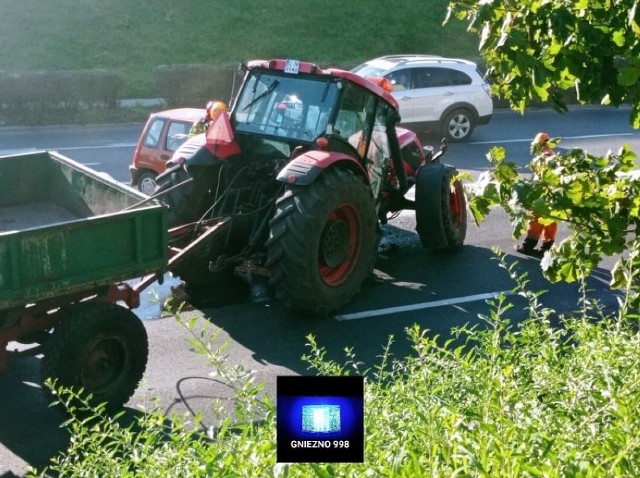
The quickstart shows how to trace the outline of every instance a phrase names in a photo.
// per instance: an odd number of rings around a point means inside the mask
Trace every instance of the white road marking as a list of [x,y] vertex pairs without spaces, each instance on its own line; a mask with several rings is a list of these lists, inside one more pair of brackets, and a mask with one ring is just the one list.
[[[595,138],[609,137],[622,136],[633,136],[635,133],[614,133],[612,134],[583,135],[579,136],[561,136],[562,140],[584,139]],[[486,144],[494,144],[513,143],[526,142],[530,143],[534,138],[527,138],[525,139],[494,140],[477,142],[470,142],[467,144],[473,144],[477,145]]]
[[436,301],[419,303],[415,304],[371,310],[335,316],[335,319],[340,321],[349,320],[354,320],[385,315],[438,307],[491,299],[498,297],[500,294],[509,295],[514,293],[511,291],[502,291],[445,299]]

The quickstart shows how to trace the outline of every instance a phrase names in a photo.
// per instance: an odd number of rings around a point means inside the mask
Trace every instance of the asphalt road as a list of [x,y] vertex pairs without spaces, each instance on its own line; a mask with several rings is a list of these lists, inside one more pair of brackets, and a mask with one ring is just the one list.
[[[490,250],[496,246],[507,252],[509,261],[518,259],[520,271],[528,272],[532,290],[546,289],[543,303],[565,313],[575,307],[578,294],[576,285],[548,285],[541,276],[537,260],[512,254],[513,241],[508,221],[498,210],[479,229],[470,223],[465,247],[457,254],[433,254],[423,250],[414,231],[413,215],[405,212],[385,226],[385,239],[376,267],[376,279],[368,281],[356,299],[337,316],[321,320],[303,319],[275,304],[260,306],[248,302],[246,291],[240,290],[182,314],[186,318],[197,317],[200,325],[209,324],[213,330],[220,330],[219,341],[230,340],[229,361],[255,371],[258,381],[266,382],[268,392],[275,392],[275,377],[280,374],[308,374],[307,365],[299,359],[307,350],[305,337],[311,333],[327,348],[327,357],[344,361],[343,347],[353,346],[359,359],[371,366],[391,334],[396,338],[392,350],[397,358],[411,353],[404,329],[416,323],[434,335],[447,336],[453,327],[465,324],[483,324],[478,315],[488,312],[486,298],[500,291],[509,291],[513,284]],[[484,155],[495,144],[506,146],[508,157],[524,169],[530,158],[528,150],[531,139],[540,129],[564,138],[562,147],[582,147],[593,153],[603,153],[629,142],[635,151],[640,151],[640,134],[628,125],[629,109],[577,108],[566,116],[545,110],[528,112],[525,116],[506,111],[497,112],[489,125],[477,129],[469,143],[451,145],[443,161],[476,175],[489,167]],[[162,286],[153,286],[138,314],[144,321],[150,339],[150,356],[144,380],[126,408],[133,415],[140,405],[150,405],[157,397],[159,406],[169,413],[203,411],[206,424],[212,424],[209,411],[214,397],[228,397],[228,388],[208,375],[211,370],[204,358],[191,352],[186,340],[188,334],[173,317],[159,318],[159,306],[151,300],[153,295],[163,296],[171,294],[172,280]],[[39,358],[12,360],[9,370],[0,376],[0,478],[24,475],[26,465],[41,467],[55,454],[66,447],[69,436],[58,426],[64,419],[47,405],[39,385]],[[128,166],[142,124],[130,125],[41,128],[0,128],[0,155],[51,148],[124,182],[128,181]],[[616,298],[608,290],[607,260],[589,282],[594,294],[613,308]],[[522,300],[513,296],[515,307],[509,312],[514,322],[525,317]],[[425,142],[437,143],[438,137],[425,136]],[[567,230],[561,225],[559,239]]]

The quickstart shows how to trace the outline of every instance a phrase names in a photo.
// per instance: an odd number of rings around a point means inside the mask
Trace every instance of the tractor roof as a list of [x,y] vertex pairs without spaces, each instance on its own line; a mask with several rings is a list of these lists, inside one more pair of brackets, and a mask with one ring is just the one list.
[[[379,85],[366,78],[361,77],[349,71],[333,68],[324,69],[313,63],[308,62],[296,61],[297,67],[296,72],[291,74],[329,75],[334,77],[338,77],[357,84],[362,87],[383,98],[397,110],[399,109],[397,102],[391,94]],[[255,60],[249,61],[246,65],[247,69],[259,68],[279,71],[287,73],[288,66],[292,60],[278,59],[270,60]]]

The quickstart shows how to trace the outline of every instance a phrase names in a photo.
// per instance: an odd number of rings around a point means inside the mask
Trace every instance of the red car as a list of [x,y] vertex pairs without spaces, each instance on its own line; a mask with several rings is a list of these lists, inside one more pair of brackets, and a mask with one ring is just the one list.
[[156,177],[166,169],[166,161],[170,159],[176,149],[188,139],[188,133],[194,122],[203,118],[206,114],[204,109],[192,108],[180,108],[153,113],[149,117],[140,137],[132,159],[132,163],[129,167],[131,175],[131,184],[143,193],[148,195],[152,194],[156,186]]

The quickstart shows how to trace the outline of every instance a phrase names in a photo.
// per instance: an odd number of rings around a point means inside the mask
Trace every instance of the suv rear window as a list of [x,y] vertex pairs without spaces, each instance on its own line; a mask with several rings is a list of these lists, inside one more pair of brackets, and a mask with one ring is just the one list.
[[437,68],[428,67],[424,68],[414,68],[414,76],[415,88],[441,87],[446,86],[467,85],[472,83],[472,79],[467,75],[461,71],[445,68]]

